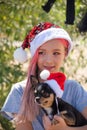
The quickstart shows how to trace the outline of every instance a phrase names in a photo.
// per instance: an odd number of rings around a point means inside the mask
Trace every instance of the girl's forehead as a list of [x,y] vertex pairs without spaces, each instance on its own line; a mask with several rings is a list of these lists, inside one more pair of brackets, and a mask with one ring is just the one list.
[[52,39],[54,40],[50,40],[46,42],[38,48],[41,49],[51,48],[55,49],[59,48],[64,47],[63,42],[57,39]]

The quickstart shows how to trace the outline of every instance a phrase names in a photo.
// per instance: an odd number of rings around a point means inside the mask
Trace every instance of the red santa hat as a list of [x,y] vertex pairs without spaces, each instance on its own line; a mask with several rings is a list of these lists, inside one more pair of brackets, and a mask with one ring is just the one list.
[[60,27],[48,22],[44,22],[42,23],[41,23],[34,27],[29,33],[26,37],[21,47],[17,49],[14,53],[14,58],[20,62],[21,63],[25,62],[27,59],[27,54],[25,50],[26,48],[30,48],[31,56],[33,57],[37,49],[42,45],[49,40],[60,38],[61,40],[61,38],[67,40],[69,44],[68,45],[68,53],[71,51],[73,44],[71,39],[67,32],[65,30],[61,28]]
[[48,83],[55,93],[57,97],[62,97],[64,89],[64,82],[65,84],[66,77],[63,73],[59,72],[55,73],[51,73],[47,70],[43,70],[40,74],[41,79],[45,80],[46,83]]

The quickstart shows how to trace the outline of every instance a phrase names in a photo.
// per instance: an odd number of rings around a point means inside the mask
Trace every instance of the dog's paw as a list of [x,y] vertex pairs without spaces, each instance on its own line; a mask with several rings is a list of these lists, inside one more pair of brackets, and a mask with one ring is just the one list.
[[76,122],[76,119],[74,114],[72,113],[74,112],[69,111],[65,111],[67,110],[60,112],[60,116],[65,120],[66,124],[70,126],[74,126]]

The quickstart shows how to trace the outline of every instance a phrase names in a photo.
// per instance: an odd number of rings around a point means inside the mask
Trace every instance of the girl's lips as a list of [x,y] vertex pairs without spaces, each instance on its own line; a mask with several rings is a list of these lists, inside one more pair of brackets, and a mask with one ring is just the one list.
[[44,68],[50,71],[56,67],[53,66],[45,66]]

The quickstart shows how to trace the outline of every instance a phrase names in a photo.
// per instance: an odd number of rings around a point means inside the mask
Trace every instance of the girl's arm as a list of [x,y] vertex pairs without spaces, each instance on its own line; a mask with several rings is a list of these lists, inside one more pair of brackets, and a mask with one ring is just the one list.
[[[55,130],[59,129],[60,130],[87,130],[87,125],[78,127],[70,127],[65,124],[65,122],[61,117],[55,116],[54,118],[59,122],[58,126],[56,125],[57,126],[53,129]],[[49,130],[51,129],[46,129]]]
[[[51,125],[51,123],[48,117],[46,116],[43,117],[43,122],[45,130],[59,130],[57,129],[62,130],[87,130],[87,125],[80,127],[71,127],[67,126],[65,122],[62,118],[58,116],[54,116],[54,117],[58,122],[59,123],[55,125]],[[86,106],[82,113],[85,118],[87,119],[87,108]]]
[[15,126],[15,130],[33,130],[32,123],[26,120],[25,122],[22,117],[21,115],[18,119],[21,121],[17,121],[17,117],[16,119],[17,115],[16,113],[14,116],[14,120],[13,121]]
[[29,121],[25,121],[27,122],[21,122],[17,124],[16,125],[16,129],[14,130],[33,130],[32,125]]
[[22,116],[18,116],[17,114],[14,114],[14,118],[13,123],[15,126],[15,130],[33,130],[32,123],[26,120],[27,121],[24,121]]
[[82,112],[82,114],[87,120],[87,108],[86,106]]

